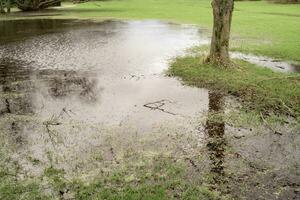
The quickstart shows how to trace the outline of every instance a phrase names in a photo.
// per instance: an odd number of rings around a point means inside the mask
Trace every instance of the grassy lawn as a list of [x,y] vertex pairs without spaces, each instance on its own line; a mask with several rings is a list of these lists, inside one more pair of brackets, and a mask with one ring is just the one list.
[[[221,200],[226,198],[220,196],[219,192],[210,191],[207,184],[203,184],[201,181],[197,182],[187,176],[187,171],[186,164],[182,162],[174,162],[171,158],[161,157],[157,157],[150,162],[145,160],[142,166],[135,167],[131,165],[111,171],[96,175],[93,180],[87,182],[77,179],[73,179],[69,180],[64,177],[65,173],[64,170],[58,169],[51,167],[45,169],[44,174],[38,178],[28,178],[25,180],[16,180],[10,169],[10,174],[5,171],[0,171],[0,200],[10,200],[21,199],[30,200],[34,199],[38,200],[55,199],[77,199],[82,200],[95,199],[99,200],[103,199],[116,200],[122,199],[127,200],[168,200],[173,199],[200,200]],[[47,183],[48,194],[45,193],[40,185]]]
[[[273,4],[262,1],[260,2],[236,2],[232,28],[233,33],[232,38],[232,49],[240,51],[266,55],[271,57],[289,60],[300,61],[300,5],[285,5]],[[212,22],[212,11],[209,0],[125,0],[119,1],[113,0],[114,1],[94,2],[90,2],[59,10],[68,12],[62,12],[65,17],[82,18],[110,18],[133,19],[161,19],[175,22],[196,24],[206,29],[211,30]]]

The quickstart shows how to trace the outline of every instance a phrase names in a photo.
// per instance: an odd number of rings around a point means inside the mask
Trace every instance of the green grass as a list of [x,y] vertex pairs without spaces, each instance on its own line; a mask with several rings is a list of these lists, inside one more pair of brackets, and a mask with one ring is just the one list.
[[[232,27],[232,49],[240,51],[266,55],[272,57],[296,61],[300,61],[300,5],[288,5],[274,4],[263,1],[257,1],[255,2],[236,2]],[[104,18],[135,19],[159,19],[184,23],[189,23],[196,24],[206,29],[211,30],[212,24],[212,10],[210,4],[210,0],[122,0],[111,0],[113,1],[95,2],[90,2],[77,5],[71,8],[60,9],[65,17],[80,18],[91,18],[95,19]]]
[[1,180],[0,181],[0,199],[3,200],[16,200],[20,199],[29,200],[35,199],[33,200],[44,200],[51,199],[42,193],[41,190],[37,181],[16,181],[6,178],[5,178],[0,175]]
[[177,199],[194,200],[198,199],[205,200],[214,200],[221,199],[218,193],[210,191],[206,186],[201,183],[197,182],[187,176],[187,165],[181,162],[173,162],[170,158],[162,157],[158,157],[150,162],[145,160],[144,165],[137,167],[128,166],[112,172],[108,175],[103,174],[103,177],[96,178],[91,184],[85,184],[81,182],[73,182],[72,186],[76,199],[111,199],[138,200],[142,199],[147,200],[166,200]]
[[300,110],[300,75],[296,74],[286,74],[275,72],[269,69],[255,66],[245,62],[236,60],[233,67],[227,68],[216,67],[208,64],[202,64],[200,57],[194,56],[188,56],[181,58],[177,58],[171,65],[170,71],[171,75],[179,76],[186,84],[199,87],[203,87],[224,92],[226,94],[230,94],[237,97],[247,110],[253,110],[264,113],[277,113],[291,115],[299,118]]
[[[18,170],[20,170],[16,162],[12,162],[8,157],[6,150],[9,148],[2,144],[0,148],[0,200],[15,200],[19,199],[30,200],[34,199],[37,200],[46,200],[50,198],[45,195],[42,191],[39,185],[39,179],[33,179],[35,178],[30,179],[26,178],[22,180],[18,180],[20,175]],[[3,156],[4,150],[5,154]]]
[[[180,161],[174,162],[171,158],[160,156],[151,161],[144,161],[143,165],[135,166],[129,164],[119,168],[104,172],[95,176],[91,181],[81,180],[80,178],[68,180],[64,177],[65,174],[63,170],[57,169],[50,167],[46,169],[41,177],[33,179],[27,177],[24,181],[16,180],[14,177],[0,172],[0,200],[12,200],[23,199],[28,200],[37,199],[63,199],[63,196],[67,196],[72,199],[83,200],[97,199],[98,200],[104,199],[115,200],[123,199],[124,200],[169,200],[173,199],[194,200],[220,200],[226,198],[220,196],[220,193],[209,190],[208,185],[195,180],[187,175],[188,171],[186,164]],[[196,178],[200,179],[201,177]]]

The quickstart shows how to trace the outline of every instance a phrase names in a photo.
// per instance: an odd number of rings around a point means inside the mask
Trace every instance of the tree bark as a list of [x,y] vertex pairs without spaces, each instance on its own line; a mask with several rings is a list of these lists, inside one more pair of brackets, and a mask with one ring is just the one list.
[[229,63],[230,62],[229,51],[229,44],[231,24],[232,19],[232,15],[234,7],[234,0],[213,0],[212,2],[213,14],[214,19],[212,36],[210,54],[207,60],[209,62],[215,64],[221,65],[225,65]]

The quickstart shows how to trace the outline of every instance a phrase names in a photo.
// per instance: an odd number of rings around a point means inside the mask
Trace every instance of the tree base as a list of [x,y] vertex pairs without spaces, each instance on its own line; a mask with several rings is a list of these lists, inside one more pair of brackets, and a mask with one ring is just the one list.
[[208,56],[204,61],[204,63],[210,64],[213,65],[220,67],[224,67],[226,68],[232,66],[232,64],[229,58],[224,58],[212,56]]

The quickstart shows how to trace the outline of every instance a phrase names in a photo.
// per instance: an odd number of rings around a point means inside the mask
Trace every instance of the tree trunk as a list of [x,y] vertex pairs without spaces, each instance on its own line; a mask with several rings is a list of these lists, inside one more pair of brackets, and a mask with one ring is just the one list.
[[229,55],[229,44],[231,24],[232,19],[232,15],[234,7],[234,0],[213,0],[212,3],[214,22],[212,36],[210,54],[207,60],[207,61],[211,63],[220,65],[224,65],[228,64],[230,60]]
[[11,9],[11,0],[7,0],[6,4],[7,12],[8,13],[10,13]]
[[61,2],[61,0],[15,0],[16,3],[18,8],[23,11],[34,11],[48,8],[49,7],[54,6]]

